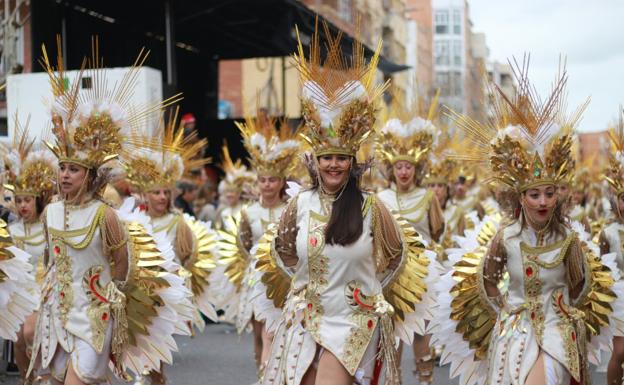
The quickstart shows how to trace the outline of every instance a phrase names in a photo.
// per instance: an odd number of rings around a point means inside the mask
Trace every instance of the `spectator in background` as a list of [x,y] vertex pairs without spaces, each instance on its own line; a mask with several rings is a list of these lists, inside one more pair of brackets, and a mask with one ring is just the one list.
[[184,135],[187,136],[196,130],[196,119],[193,113],[185,113],[181,118],[181,122],[183,126],[184,130]]
[[216,185],[210,181],[207,181],[199,191],[199,196],[197,200],[200,204],[197,209],[198,215],[198,219],[208,222],[213,222],[216,220],[218,203],[217,198],[217,192]]
[[177,186],[181,193],[177,197],[174,202],[174,205],[183,212],[194,217],[195,215],[193,208],[193,203],[197,196],[198,188],[194,183],[186,181],[180,181]]

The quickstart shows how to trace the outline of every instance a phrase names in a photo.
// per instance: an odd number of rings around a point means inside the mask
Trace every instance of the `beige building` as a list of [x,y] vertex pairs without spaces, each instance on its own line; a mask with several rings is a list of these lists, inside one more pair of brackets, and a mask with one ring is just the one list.
[[[219,99],[230,105],[230,113],[228,117],[241,117],[246,110],[253,113],[257,105],[268,109],[271,114],[285,114],[292,117],[300,117],[300,105],[298,97],[300,87],[297,71],[289,57],[281,58],[261,58],[220,62]],[[405,64],[408,50],[412,50],[417,44],[416,39],[409,39],[406,15],[406,4],[408,0],[301,0],[302,3],[354,37],[357,31],[356,24],[359,19],[362,26],[360,36],[364,43],[374,49],[379,38],[383,38],[383,55],[388,59],[399,64]],[[392,75],[393,83],[404,95],[410,87],[408,70]],[[384,80],[380,72],[379,82]]]
[[583,164],[590,164],[592,171],[600,172],[608,165],[608,155],[610,152],[610,141],[608,131],[601,131],[597,132],[578,133],[578,159]]
[[[415,79],[419,92],[427,95],[431,95],[435,94],[434,79],[433,54],[433,25],[432,4],[432,0],[407,0],[405,14],[407,19],[408,37],[414,38],[416,42],[416,46],[409,46],[406,59],[406,64],[410,66],[411,70],[405,71],[410,73],[410,78]],[[414,52],[409,52],[411,48]]]
[[468,0],[433,0],[434,38],[434,68],[435,78],[434,83],[441,91],[440,102],[458,112],[464,113],[476,118],[482,117],[484,113],[483,102],[483,75],[488,53],[484,34],[473,32],[470,17]]

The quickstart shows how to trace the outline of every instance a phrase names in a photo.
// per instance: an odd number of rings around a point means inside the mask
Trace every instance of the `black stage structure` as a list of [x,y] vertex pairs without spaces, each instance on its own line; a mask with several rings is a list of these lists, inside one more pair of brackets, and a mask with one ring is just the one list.
[[[41,45],[45,44],[53,53],[57,34],[61,35],[68,70],[79,68],[84,56],[89,54],[91,36],[98,35],[100,40],[100,53],[108,67],[128,66],[143,46],[151,51],[146,65],[162,71],[165,97],[183,91],[182,110],[195,112],[201,135],[209,137],[210,145],[209,155],[218,160],[221,142],[227,138],[234,155],[240,155],[243,150],[232,120],[218,120],[218,60],[289,56],[296,50],[295,24],[299,29],[302,40],[308,41],[314,30],[317,15],[297,0],[36,0],[31,0],[33,67],[36,71],[41,69],[38,60],[41,55]],[[386,75],[409,68],[380,57],[379,68]],[[342,41],[344,52],[350,53],[354,38],[345,33]],[[331,32],[336,33],[340,28],[328,22]],[[367,56],[372,56],[372,50],[366,47]]]

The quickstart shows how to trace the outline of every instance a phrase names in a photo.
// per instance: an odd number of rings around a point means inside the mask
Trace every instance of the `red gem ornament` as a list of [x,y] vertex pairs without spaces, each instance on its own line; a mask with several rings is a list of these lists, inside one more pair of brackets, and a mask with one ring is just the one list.
[[576,341],[576,333],[574,331],[571,333],[571,337],[573,341]]
[[316,246],[318,242],[317,238],[315,237],[311,237],[310,239],[310,243],[313,247],[317,247]]
[[312,310],[313,306],[312,303],[308,303],[307,306],[308,310]]
[[108,321],[108,313],[103,313],[102,316],[102,320],[106,321],[107,319]]
[[53,249],[55,254],[58,254],[56,255],[60,254],[60,248],[58,245],[53,247],[55,248]]
[[373,321],[372,320],[368,320],[368,321],[367,325],[370,330],[374,325]]
[[533,274],[533,270],[531,266],[530,266],[526,268],[526,273],[527,277],[531,277]]
[[60,293],[60,297],[63,298],[65,297],[65,294],[62,290]]

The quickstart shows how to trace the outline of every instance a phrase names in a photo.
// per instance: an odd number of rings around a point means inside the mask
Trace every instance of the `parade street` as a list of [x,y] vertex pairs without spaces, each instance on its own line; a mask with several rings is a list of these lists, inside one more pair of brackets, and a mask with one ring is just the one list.
[[[256,374],[253,359],[251,334],[246,334],[239,338],[232,326],[222,324],[218,325],[208,325],[204,333],[193,338],[178,338],[177,340],[181,354],[174,354],[175,365],[166,368],[166,374],[170,385],[250,385],[254,383]],[[411,373],[413,366],[411,352],[407,349],[403,357],[403,385],[418,385],[417,379]],[[448,366],[436,369],[435,385],[459,384],[457,380],[453,381],[448,380]],[[594,384],[606,384],[605,374],[593,372],[592,379]],[[17,377],[1,377],[0,384],[16,385],[20,383]]]

